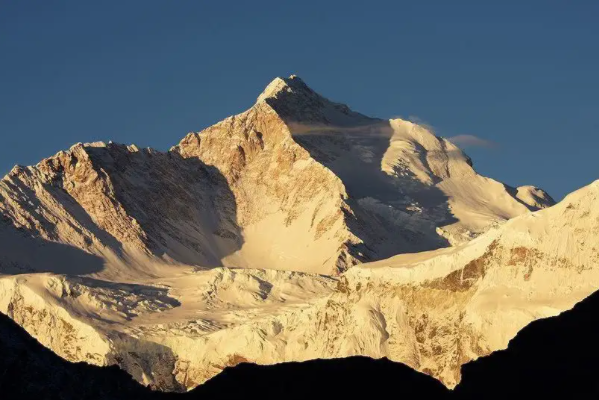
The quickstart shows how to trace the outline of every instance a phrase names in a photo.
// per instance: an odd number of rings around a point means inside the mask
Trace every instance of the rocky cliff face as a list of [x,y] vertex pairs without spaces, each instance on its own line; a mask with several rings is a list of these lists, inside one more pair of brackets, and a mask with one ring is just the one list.
[[580,229],[596,229],[596,221],[578,214],[594,212],[596,185],[583,190],[589,197],[573,213],[564,203],[530,215],[554,202],[537,187],[512,188],[476,173],[469,158],[452,143],[409,121],[371,119],[317,94],[298,78],[274,79],[249,110],[185,138],[167,153],[110,143],[79,144],[31,167],[15,167],[0,183],[0,309],[45,345],[66,359],[101,365],[118,364],[139,381],[166,390],[184,390],[202,383],[226,367],[247,361],[263,364],[354,355],[385,356],[424,371],[451,385],[458,381],[460,364],[504,346],[529,321],[569,308],[596,287],[593,243],[585,243]]

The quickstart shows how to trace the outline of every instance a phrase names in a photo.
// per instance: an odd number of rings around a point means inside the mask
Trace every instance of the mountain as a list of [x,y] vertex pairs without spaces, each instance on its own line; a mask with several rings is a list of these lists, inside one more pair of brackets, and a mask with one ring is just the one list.
[[[183,264],[208,268],[217,266],[288,270],[329,274],[340,273],[356,263],[378,260],[400,253],[433,249],[468,240],[493,224],[552,204],[551,198],[538,188],[518,190],[481,176],[472,169],[470,159],[446,139],[436,137],[424,127],[398,119],[388,121],[366,117],[316,94],[294,75],[288,79],[274,79],[248,111],[229,118],[201,132],[189,134],[167,153],[110,143],[78,144],[31,167],[16,167],[0,182],[0,211],[14,227],[50,242],[69,245],[101,258],[105,265],[100,271],[89,271],[111,280],[160,276],[157,264]],[[38,270],[37,266],[15,261],[17,270]]]
[[[535,187],[513,188],[475,173],[470,159],[455,145],[411,121],[371,119],[314,93],[300,78],[274,79],[249,110],[187,137],[166,153],[111,143],[78,144],[31,167],[15,167],[0,183],[0,310],[64,359],[102,366],[117,364],[140,382],[161,390],[182,391],[196,387],[228,367],[247,362],[262,364],[362,355],[399,361],[453,386],[460,380],[460,365],[504,346],[528,322],[566,310],[598,288],[593,267],[596,255],[592,241],[585,242],[585,230],[598,228],[595,216],[597,183],[583,189],[554,207],[552,197]],[[579,197],[586,200],[572,209],[566,206]]]
[[292,399],[319,398],[355,398],[365,396],[383,396],[391,393],[398,398],[410,398],[421,396],[437,400],[448,399],[504,399],[508,397],[552,398],[557,397],[584,399],[596,398],[599,393],[595,377],[599,371],[596,362],[599,351],[596,337],[599,332],[599,294],[596,293],[561,315],[533,322],[512,339],[507,349],[464,365],[462,381],[452,393],[434,379],[387,360],[375,360],[357,357],[262,366],[244,363],[228,368],[205,384],[185,394],[153,392],[140,386],[124,372],[115,367],[96,367],[81,363],[74,364],[60,358],[42,346],[9,318],[0,314],[0,390],[5,399],[36,398],[69,400],[94,399],[144,399],[229,399],[243,396],[277,399],[283,397]]
[[[301,363],[292,363],[269,367],[260,367],[249,364],[242,364],[225,372],[194,391],[184,394],[167,394],[153,391],[140,385],[116,366],[99,367],[81,363],[73,363],[63,360],[41,345],[10,319],[0,313],[0,392],[4,399],[35,398],[68,400],[167,399],[229,399],[242,395],[258,395],[265,399],[280,398],[281,391],[289,391],[293,386],[293,391],[285,396],[292,399],[305,397],[311,391],[316,391],[321,395],[347,395],[361,392],[381,395],[392,389],[399,395],[427,394],[436,399],[448,392],[437,380],[418,373],[405,366],[385,360],[373,360],[357,357],[340,360],[326,360]],[[364,383],[356,387],[349,387],[341,384],[329,385],[330,380],[339,382],[352,377]],[[403,384],[399,389],[396,385],[399,379]],[[298,386],[302,382],[311,382],[307,385]]]
[[469,361],[505,347],[518,331],[534,320],[559,314],[599,289],[599,248],[594,239],[599,233],[599,180],[571,194],[555,206],[517,217],[461,246],[422,253],[399,255],[390,259],[353,268],[342,276],[335,291],[317,313],[325,321],[334,321],[325,328],[317,323],[302,336],[315,335],[324,346],[323,351],[327,356],[340,356],[344,354],[361,354],[377,358],[385,356],[436,377],[449,386],[454,386],[460,381],[460,366]]
[[[359,393],[374,395],[383,395],[391,390],[398,396],[428,395],[434,399],[444,398],[448,391],[442,384],[430,377],[412,370],[406,366],[385,360],[373,360],[359,357],[337,360],[321,360],[302,363],[291,363],[265,367],[245,363],[233,368],[227,368],[223,373],[201,386],[187,393],[165,393],[151,390],[138,384],[126,373],[115,366],[99,367],[81,363],[72,363],[64,360],[45,348],[7,317],[0,314],[0,391],[4,400],[40,398],[52,400],[155,400],[228,399],[244,396],[277,399],[285,392],[284,398],[299,399],[309,396],[354,396]],[[347,385],[348,380],[355,384]]]
[[4,315],[0,314],[0,393],[3,399],[10,400],[16,399],[79,400],[100,399],[104,400],[121,399],[142,399],[151,394],[149,390],[140,385],[124,372],[115,366],[103,367],[92,366],[85,363],[73,363],[63,360],[51,351],[44,347],[14,322]]

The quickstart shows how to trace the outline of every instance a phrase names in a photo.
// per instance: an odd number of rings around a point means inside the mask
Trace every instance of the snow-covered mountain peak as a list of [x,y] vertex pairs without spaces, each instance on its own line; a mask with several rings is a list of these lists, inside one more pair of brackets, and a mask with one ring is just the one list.
[[[371,261],[401,253],[433,249],[468,240],[486,230],[489,226],[543,205],[544,194],[537,189],[523,190],[520,200],[505,185],[476,174],[465,155],[452,144],[416,124],[400,120],[385,121],[364,116],[339,103],[332,102],[309,88],[298,76],[274,79],[250,109],[197,133],[191,133],[167,153],[112,143],[79,143],[31,167],[15,169],[0,185],[0,210],[12,220],[15,227],[104,256],[107,248],[129,266],[132,251],[163,261],[197,265],[284,269],[326,273],[342,272],[356,263]],[[108,275],[131,273],[122,269]]]
[[283,91],[290,91],[296,92],[300,91],[313,92],[297,75],[292,75],[288,78],[277,77],[270,82],[259,96],[257,102],[263,101],[269,98],[276,97]]
[[[114,143],[79,143],[30,167],[17,167],[0,182],[0,308],[47,346],[67,359],[98,364],[118,364],[140,381],[171,390],[194,387],[226,367],[244,360],[266,363],[361,354],[398,360],[453,383],[460,363],[503,345],[518,326],[548,311],[542,309],[532,316],[504,315],[479,305],[488,296],[511,308],[506,296],[494,296],[497,281],[515,291],[523,286],[522,299],[540,287],[539,298],[554,289],[554,276],[578,284],[588,277],[573,275],[588,262],[596,262],[593,246],[579,253],[584,259],[569,257],[573,244],[563,247],[555,260],[556,241],[546,235],[582,238],[582,231],[596,228],[595,218],[585,219],[587,225],[567,230],[574,209],[579,220],[597,200],[571,207],[557,206],[536,214],[528,211],[549,206],[550,196],[536,187],[513,188],[476,173],[468,157],[456,146],[422,126],[409,121],[370,118],[319,95],[296,76],[275,79],[248,110],[184,138],[167,153]],[[487,317],[514,321],[497,337]],[[528,268],[537,259],[559,271]],[[512,307],[523,310],[524,299]],[[541,241],[551,245],[536,248]]]
[[296,125],[322,125],[345,126],[359,124],[371,123],[376,120],[353,111],[345,104],[333,102],[322,96],[310,88],[302,79],[292,74],[289,78],[275,78],[258,98],[258,103],[265,102],[273,108],[286,123]]

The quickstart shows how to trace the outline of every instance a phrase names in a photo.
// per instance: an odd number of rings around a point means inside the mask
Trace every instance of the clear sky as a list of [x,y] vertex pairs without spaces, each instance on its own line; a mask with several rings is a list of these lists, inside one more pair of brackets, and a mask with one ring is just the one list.
[[440,136],[472,135],[496,145],[467,147],[479,172],[513,185],[532,184],[545,188],[557,199],[599,177],[599,1],[424,1],[200,1],[140,1],[31,1],[1,0],[0,5],[0,174],[4,174],[15,164],[29,165],[77,142],[101,140],[136,144],[164,150],[177,143],[188,131],[196,131],[250,107],[264,87],[276,76],[300,75],[315,91],[371,116],[415,118],[432,126]]

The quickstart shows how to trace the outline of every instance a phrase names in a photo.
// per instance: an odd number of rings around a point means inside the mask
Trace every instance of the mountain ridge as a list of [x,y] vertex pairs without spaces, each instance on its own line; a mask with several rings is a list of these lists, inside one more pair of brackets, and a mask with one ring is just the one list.
[[351,398],[364,395],[388,394],[391,390],[397,395],[424,395],[434,399],[449,399],[504,398],[509,395],[539,397],[560,395],[581,398],[595,398],[598,392],[594,379],[597,369],[595,357],[599,350],[594,339],[598,331],[597,311],[599,307],[598,294],[594,293],[571,310],[554,317],[534,322],[522,330],[510,343],[507,349],[469,363],[462,367],[464,379],[453,391],[449,391],[432,378],[386,360],[373,360],[357,357],[335,360],[318,360],[302,363],[279,364],[267,367],[243,363],[235,367],[227,367],[223,373],[199,387],[185,394],[155,392],[142,387],[116,367],[94,367],[83,363],[73,364],[60,358],[42,346],[19,326],[4,315],[0,314],[0,372],[0,389],[7,398],[39,397],[65,400],[78,399],[123,399],[230,398],[235,396],[260,394],[263,398],[280,398],[280,392],[286,392],[289,398],[326,397],[333,395]]

